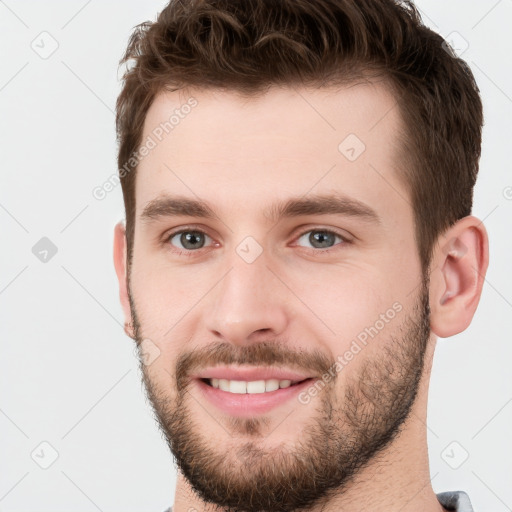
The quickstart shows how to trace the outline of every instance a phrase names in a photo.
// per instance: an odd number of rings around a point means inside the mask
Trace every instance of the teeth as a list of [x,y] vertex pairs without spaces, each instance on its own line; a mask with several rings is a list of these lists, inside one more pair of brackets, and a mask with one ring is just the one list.
[[264,393],[266,389],[265,383],[264,379],[259,381],[255,381],[247,382],[246,389],[247,393],[251,394],[256,393]]
[[292,380],[283,380],[273,379],[245,382],[247,381],[241,381],[222,379],[213,378],[208,380],[212,386],[223,391],[240,394],[256,394],[274,391],[278,389],[290,387],[292,384]]
[[223,390],[224,391],[230,391],[230,385],[228,380],[224,379],[219,379],[219,389]]
[[266,381],[265,382],[265,391],[273,391],[279,389],[279,380],[275,379],[270,379]]
[[229,381],[229,391],[232,393],[245,394],[247,391],[247,382],[243,381],[237,381],[231,380],[233,381]]

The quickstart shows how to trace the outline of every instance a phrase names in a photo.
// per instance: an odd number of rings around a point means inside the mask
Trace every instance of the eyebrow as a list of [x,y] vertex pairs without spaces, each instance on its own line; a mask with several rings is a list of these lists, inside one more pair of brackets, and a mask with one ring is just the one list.
[[[309,195],[305,197],[293,198],[270,205],[262,213],[271,222],[276,222],[281,219],[303,216],[335,214],[359,218],[364,221],[380,224],[381,220],[378,214],[370,207],[361,201],[338,194],[330,194],[326,195]],[[219,218],[212,207],[204,201],[181,196],[173,196],[165,194],[147,202],[139,218],[146,223],[164,218],[179,216],[213,219]]]

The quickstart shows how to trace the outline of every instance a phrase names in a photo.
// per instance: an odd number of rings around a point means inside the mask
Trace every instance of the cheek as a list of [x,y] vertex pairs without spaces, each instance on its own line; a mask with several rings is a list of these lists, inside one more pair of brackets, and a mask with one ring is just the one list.
[[204,295],[215,282],[216,273],[208,272],[206,267],[184,265],[178,266],[172,266],[164,259],[141,255],[138,259],[134,258],[134,264],[131,282],[131,290],[135,300],[141,323],[152,328],[165,327],[164,333],[178,322]]
[[[158,355],[147,369],[148,375],[157,382],[170,383],[174,386],[174,375],[177,358],[186,350],[192,349],[193,337],[197,324],[197,316],[201,309],[202,304],[201,300],[218,278],[218,273],[208,279],[209,273],[191,271],[190,267],[172,268],[166,263],[158,263],[153,259],[140,257],[134,266],[130,287],[141,329],[141,336],[148,341],[149,352],[154,351]],[[210,279],[213,283],[208,285]]]
[[339,336],[351,336],[371,322],[377,320],[380,314],[387,310],[393,303],[394,290],[390,288],[384,273],[374,266],[345,264],[341,265],[310,266],[306,269],[296,268],[292,273],[288,271],[288,280],[298,299],[321,319]]
[[[401,295],[398,291],[401,282],[397,279],[390,281],[388,273],[375,265],[347,265],[319,267],[315,272],[297,269],[295,275],[287,274],[292,288],[307,307],[297,306],[302,312],[298,317],[305,331],[317,334],[325,348],[333,359],[339,361],[342,369],[348,368],[348,373],[356,372],[361,363],[368,358],[383,357],[383,344],[389,344],[393,336],[399,334],[399,328],[404,318],[406,304],[404,300],[397,300]],[[304,275],[311,276],[305,279]]]

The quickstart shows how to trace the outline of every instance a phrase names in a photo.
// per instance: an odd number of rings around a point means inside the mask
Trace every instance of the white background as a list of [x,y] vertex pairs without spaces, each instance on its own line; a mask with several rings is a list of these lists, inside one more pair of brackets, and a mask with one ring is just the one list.
[[[0,164],[1,168],[0,217],[2,232],[0,259],[1,357],[0,434],[0,511],[114,511],[162,511],[174,501],[175,471],[170,453],[160,434],[144,397],[132,341],[125,336],[112,257],[113,226],[124,216],[120,186],[99,202],[91,192],[116,172],[114,105],[120,89],[117,66],[134,25],[154,18],[166,1],[0,1]],[[459,489],[467,491],[477,512],[512,511],[512,385],[510,376],[512,311],[511,242],[512,213],[510,160],[512,104],[511,37],[512,0],[467,2],[463,0],[417,2],[427,24],[445,36],[456,31],[470,44],[462,56],[470,63],[480,87],[486,113],[480,175],[475,192],[474,214],[484,220],[490,237],[491,261],[479,309],[471,326],[462,334],[438,342],[431,384],[428,426],[432,483],[436,492]],[[45,60],[30,47],[44,30],[59,43],[56,51]],[[35,257],[31,248],[43,237],[48,237],[59,250],[46,264]],[[50,462],[51,452],[44,440],[58,452],[58,459],[46,470],[33,460]],[[442,454],[447,446],[452,466],[468,452],[468,459],[457,469],[450,468]],[[45,48],[51,48],[49,36],[45,36]]]

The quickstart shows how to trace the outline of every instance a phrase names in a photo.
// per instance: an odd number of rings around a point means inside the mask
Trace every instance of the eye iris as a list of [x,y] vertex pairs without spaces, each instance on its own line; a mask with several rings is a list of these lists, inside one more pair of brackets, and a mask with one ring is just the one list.
[[180,238],[180,242],[184,248],[189,249],[194,249],[201,248],[204,244],[204,235],[198,232],[188,231],[190,232],[185,232],[181,234]]
[[334,244],[335,240],[335,234],[323,231],[314,231],[309,236],[309,240],[312,245],[316,247],[324,248],[326,247],[330,247]]

